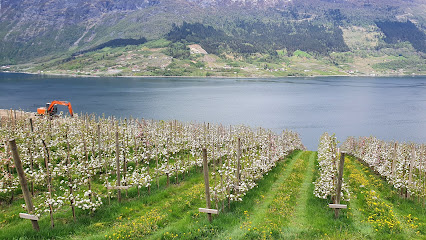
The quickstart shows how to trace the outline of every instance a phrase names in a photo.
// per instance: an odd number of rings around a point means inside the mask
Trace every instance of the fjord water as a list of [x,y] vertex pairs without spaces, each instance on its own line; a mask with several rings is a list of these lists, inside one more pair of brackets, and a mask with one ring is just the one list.
[[[245,124],[254,127],[268,128],[278,133],[285,129],[291,129],[301,134],[303,142],[310,150],[316,150],[319,138],[323,132],[335,133],[341,143],[349,136],[375,136],[384,140],[413,141],[419,143],[426,143],[426,77],[331,77],[297,78],[247,79],[237,78],[233,79],[211,78],[177,78],[71,77],[0,73],[0,108],[33,111],[51,100],[65,100],[71,102],[75,112],[102,114],[107,116],[128,117],[162,120],[176,119],[182,121],[221,123],[225,125]],[[60,106],[58,110],[67,112],[66,107]]]

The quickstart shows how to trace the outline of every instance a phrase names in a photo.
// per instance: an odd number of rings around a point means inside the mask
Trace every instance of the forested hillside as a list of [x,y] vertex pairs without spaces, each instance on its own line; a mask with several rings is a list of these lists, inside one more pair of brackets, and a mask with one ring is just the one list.
[[426,53],[426,38],[425,33],[418,29],[415,24],[410,21],[404,22],[399,22],[386,21],[382,22],[376,22],[376,24],[381,30],[385,36],[384,41],[387,43],[393,44],[406,41],[410,42],[415,49],[424,53]]
[[301,50],[321,54],[325,54],[329,52],[336,51],[341,52],[349,50],[344,41],[341,29],[336,26],[329,28],[307,22],[295,23],[286,22],[276,23],[266,23],[259,21],[248,22],[240,20],[236,22],[236,26],[230,35],[225,34],[225,33],[210,26],[206,26],[199,23],[191,24],[185,22],[180,26],[174,25],[172,29],[167,35],[167,39],[174,42],[179,41],[198,43],[210,53],[219,54],[227,50],[233,52],[244,54],[263,53],[274,52],[281,49],[287,49],[291,54],[297,50]]

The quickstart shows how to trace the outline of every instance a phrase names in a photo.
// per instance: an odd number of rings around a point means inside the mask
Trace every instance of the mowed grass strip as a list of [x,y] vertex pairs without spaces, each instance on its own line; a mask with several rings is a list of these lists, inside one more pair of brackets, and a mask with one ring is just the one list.
[[301,151],[295,151],[289,156],[277,163],[277,166],[273,169],[260,180],[257,187],[249,191],[244,197],[242,202],[232,202],[229,210],[226,206],[224,211],[220,212],[217,216],[213,215],[213,221],[209,224],[206,214],[198,212],[198,207],[205,207],[205,200],[195,209],[187,212],[181,220],[174,223],[150,236],[148,239],[227,239],[231,238],[234,239],[245,232],[239,227],[247,218],[247,213],[256,214],[262,210],[261,205],[266,205],[262,208],[266,210],[269,204],[265,203],[265,198],[268,198],[266,202],[271,202],[274,195],[270,196],[277,187],[277,182],[282,180],[283,175],[288,175],[295,161],[302,153]]
[[308,160],[308,164],[305,170],[306,171],[305,176],[301,185],[293,215],[290,219],[288,226],[283,229],[283,238],[288,239],[294,239],[304,235],[311,230],[311,226],[307,224],[308,219],[308,210],[307,212],[308,204],[308,200],[312,192],[308,190],[312,184],[315,171],[315,162],[316,152],[310,152]]
[[277,186],[268,194],[273,197],[271,201],[266,203],[268,207],[265,211],[257,213],[245,221],[241,227],[245,232],[241,239],[269,239],[271,238],[278,239],[283,237],[283,230],[286,229],[288,224],[293,217],[294,212],[300,192],[302,183],[306,173],[310,152],[303,152],[295,161],[290,173],[287,176],[280,179],[282,181],[277,181]]
[[291,195],[292,191],[297,191],[297,189],[288,189],[287,187],[288,183],[296,178],[297,170],[304,165],[303,156],[308,153],[303,152],[297,155],[292,158],[287,167],[281,174],[266,194],[262,194],[260,198],[256,203],[255,211],[244,211],[244,220],[230,231],[224,235],[225,239],[254,239],[263,238],[263,236],[269,236],[273,234],[275,236],[279,235],[282,224],[291,208],[288,204],[291,200]]

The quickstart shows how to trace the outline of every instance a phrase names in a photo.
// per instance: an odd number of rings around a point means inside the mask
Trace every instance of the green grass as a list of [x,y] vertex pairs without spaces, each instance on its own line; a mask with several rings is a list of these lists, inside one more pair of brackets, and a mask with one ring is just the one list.
[[304,57],[309,58],[312,56],[306,52],[300,50],[296,50],[293,54],[293,56],[300,57]]
[[147,43],[143,44],[144,47],[151,48],[164,48],[168,47],[171,42],[165,39],[160,39],[156,40],[148,41]]
[[[11,205],[0,205],[0,239],[156,239],[424,239],[426,232],[426,212],[422,204],[414,200],[402,199],[393,188],[363,165],[351,158],[346,159],[344,176],[352,193],[351,201],[342,203],[348,204],[348,209],[341,210],[338,218],[334,219],[334,211],[328,208],[329,199],[320,199],[313,196],[314,182],[318,174],[316,152],[297,151],[280,161],[274,169],[258,181],[258,186],[248,192],[241,202],[232,202],[229,209],[225,201],[223,211],[213,217],[213,221],[209,224],[206,214],[198,212],[198,207],[205,207],[203,178],[199,170],[194,169],[176,184],[172,177],[170,186],[166,188],[166,177],[160,178],[160,188],[156,188],[155,179],[150,194],[143,188],[140,197],[133,187],[120,205],[114,197],[109,205],[107,198],[99,210],[91,214],[77,209],[77,221],[73,222],[69,207],[55,213],[55,228],[51,229],[49,216],[44,216],[40,222],[41,232],[34,232],[29,221],[18,218],[18,213],[23,212],[21,205],[24,201],[20,198]],[[385,225],[378,225],[384,218],[398,222],[399,226],[391,229]],[[378,222],[368,221],[373,214]],[[375,203],[382,205],[376,209],[371,207]],[[369,195],[374,192],[374,199]],[[381,208],[388,212],[381,212]]]

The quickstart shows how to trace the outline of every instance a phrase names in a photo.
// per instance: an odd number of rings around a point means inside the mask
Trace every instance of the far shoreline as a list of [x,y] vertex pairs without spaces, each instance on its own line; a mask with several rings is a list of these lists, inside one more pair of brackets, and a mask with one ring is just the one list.
[[53,76],[70,77],[102,78],[100,77],[109,78],[192,78],[221,79],[269,79],[292,78],[320,78],[324,77],[328,78],[337,77],[370,77],[374,78],[389,77],[426,77],[426,74],[391,74],[379,74],[371,75],[365,74],[349,75],[320,75],[298,76],[251,76],[247,77],[247,76],[242,77],[236,76],[145,76],[123,75],[119,76],[101,75],[80,75],[76,74],[56,73],[43,73],[27,72],[5,71],[0,71],[0,73],[20,74],[24,74],[42,76]]

